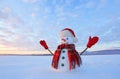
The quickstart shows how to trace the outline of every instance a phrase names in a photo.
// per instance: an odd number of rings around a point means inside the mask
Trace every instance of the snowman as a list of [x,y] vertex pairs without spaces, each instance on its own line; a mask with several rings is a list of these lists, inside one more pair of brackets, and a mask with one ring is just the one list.
[[43,40],[40,41],[40,44],[46,49],[53,55],[52,64],[51,64],[54,69],[64,71],[75,69],[76,69],[76,68],[81,66],[82,62],[80,55],[82,55],[87,49],[92,47],[98,40],[98,37],[92,37],[94,38],[89,37],[89,40],[87,44],[87,48],[86,48],[80,53],[77,52],[75,48],[75,43],[77,43],[78,39],[77,39],[73,30],[69,28],[63,28],[65,29],[61,30],[60,35],[60,39],[61,41],[60,46],[59,44],[57,48],[54,53],[54,54],[50,51],[45,41]]

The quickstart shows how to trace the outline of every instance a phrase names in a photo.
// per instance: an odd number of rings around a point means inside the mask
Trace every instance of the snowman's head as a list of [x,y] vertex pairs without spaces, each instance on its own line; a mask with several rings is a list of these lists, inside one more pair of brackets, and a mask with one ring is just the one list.
[[77,42],[78,41],[77,38],[76,38],[73,30],[69,28],[67,28],[63,29],[60,33],[60,35],[61,43],[63,43],[72,44]]

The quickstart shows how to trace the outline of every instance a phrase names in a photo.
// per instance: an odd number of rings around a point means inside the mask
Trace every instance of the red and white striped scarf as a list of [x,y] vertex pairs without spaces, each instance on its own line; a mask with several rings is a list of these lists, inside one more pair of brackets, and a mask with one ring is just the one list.
[[63,49],[67,49],[68,50],[67,54],[68,52],[68,56],[69,68],[70,70],[75,68],[77,64],[78,66],[79,67],[82,63],[82,61],[80,56],[77,51],[76,52],[75,45],[73,44],[61,44],[61,46],[60,44],[54,54],[52,61],[52,66],[53,68],[58,69],[59,58],[61,54],[61,50]]

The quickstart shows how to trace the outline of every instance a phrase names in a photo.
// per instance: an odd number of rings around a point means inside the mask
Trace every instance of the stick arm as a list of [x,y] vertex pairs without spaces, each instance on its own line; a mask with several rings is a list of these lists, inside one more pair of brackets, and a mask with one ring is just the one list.
[[80,51],[80,55],[82,55],[88,48],[87,46],[81,53]]
[[54,55],[50,49],[48,48],[47,50],[53,55]]

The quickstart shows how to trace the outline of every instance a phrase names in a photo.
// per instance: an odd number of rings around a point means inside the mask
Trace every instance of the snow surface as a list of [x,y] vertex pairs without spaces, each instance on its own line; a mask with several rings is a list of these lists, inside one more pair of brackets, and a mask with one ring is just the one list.
[[83,63],[81,67],[77,69],[70,71],[63,72],[61,71],[57,71],[51,68],[51,64],[52,56],[0,56],[0,79],[120,79],[120,55],[87,55],[85,56],[86,55],[82,56],[81,55]]

